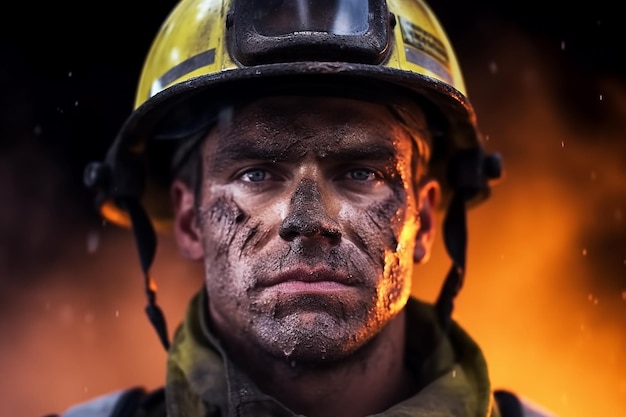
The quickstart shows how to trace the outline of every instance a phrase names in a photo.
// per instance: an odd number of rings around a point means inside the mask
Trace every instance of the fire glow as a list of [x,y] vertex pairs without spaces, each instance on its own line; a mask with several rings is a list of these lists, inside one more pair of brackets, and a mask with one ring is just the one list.
[[[546,86],[537,80],[529,82],[511,109],[485,97],[475,97],[481,114],[495,114],[486,124],[500,133],[487,141],[488,148],[502,151],[507,169],[505,181],[495,186],[492,200],[469,212],[468,269],[465,286],[457,300],[455,317],[474,337],[486,352],[494,387],[511,389],[563,417],[626,416],[626,331],[624,327],[626,312],[625,286],[616,291],[593,289],[593,276],[610,272],[626,278],[626,252],[607,258],[607,270],[591,270],[589,259],[598,255],[582,239],[585,230],[593,226],[603,236],[626,230],[626,164],[623,151],[594,146],[598,139],[568,127],[561,120],[544,91]],[[141,271],[130,232],[114,232],[105,228],[98,249],[89,253],[80,249],[81,240],[48,272],[45,283],[16,295],[10,314],[1,320],[4,337],[0,341],[0,367],[3,371],[3,416],[36,416],[64,410],[68,405],[118,388],[141,385],[152,388],[162,385],[166,356],[145,316]],[[168,318],[170,334],[183,316],[185,303],[201,283],[201,268],[181,262],[171,240],[162,240],[152,272],[159,285],[159,302]],[[440,237],[428,265],[416,266],[413,293],[423,299],[434,300],[449,265]],[[604,104],[614,99],[622,120],[626,120],[626,91],[611,90],[602,94]],[[478,77],[468,84],[501,89],[506,82]]]

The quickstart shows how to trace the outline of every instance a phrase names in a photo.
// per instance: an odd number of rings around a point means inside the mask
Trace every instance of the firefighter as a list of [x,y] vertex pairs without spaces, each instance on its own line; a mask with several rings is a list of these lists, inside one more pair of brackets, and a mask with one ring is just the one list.
[[[435,15],[423,0],[331,0],[314,2],[279,0],[182,0],[163,23],[145,60],[136,95],[135,106],[103,160],[92,163],[85,170],[85,183],[95,191],[97,206],[105,220],[134,231],[145,282],[148,315],[168,356],[164,386],[149,392],[140,387],[124,389],[69,408],[62,416],[310,416],[448,416],[455,417],[540,416],[516,394],[491,387],[486,362],[477,343],[451,317],[454,299],[463,285],[466,263],[466,210],[489,198],[492,182],[503,175],[499,154],[487,153],[453,48]],[[152,263],[160,234],[172,234],[185,258],[204,265],[204,285],[188,304],[186,316],[170,338],[163,312],[158,308]],[[419,265],[429,259],[440,215],[444,226],[441,235],[452,263],[437,301],[431,304],[411,296],[412,279],[421,279]]]

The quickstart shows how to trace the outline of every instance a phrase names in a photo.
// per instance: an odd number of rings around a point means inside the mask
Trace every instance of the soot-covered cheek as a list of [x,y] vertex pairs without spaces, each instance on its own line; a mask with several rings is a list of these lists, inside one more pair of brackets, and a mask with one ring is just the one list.
[[205,200],[199,210],[200,226],[203,230],[206,236],[212,236],[213,243],[217,246],[216,254],[227,252],[237,238],[237,235],[242,235],[241,230],[246,223],[248,216],[235,202],[231,196],[221,195],[211,199]]
[[[401,229],[403,224],[398,218],[398,212],[402,212],[401,208],[404,200],[393,194],[381,201],[373,202],[369,205],[365,207],[355,208],[350,208],[352,228],[361,247],[368,252],[371,258],[379,260],[382,267],[385,262],[385,254],[390,251],[395,252],[397,248]],[[346,211],[344,215],[349,214]]]
[[403,215],[406,210],[402,210],[405,199],[403,193],[394,193],[384,200],[376,204],[371,207],[372,218],[380,229],[381,235],[385,240],[385,244],[388,249],[395,249],[397,245],[399,237],[403,224]]

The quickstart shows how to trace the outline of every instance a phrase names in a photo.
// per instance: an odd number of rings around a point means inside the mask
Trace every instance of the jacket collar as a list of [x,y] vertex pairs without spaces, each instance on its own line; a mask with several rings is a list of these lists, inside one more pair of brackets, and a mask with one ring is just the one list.
[[[295,417],[296,415],[275,399],[261,392],[248,375],[233,362],[223,350],[218,340],[211,331],[208,319],[208,297],[202,289],[190,302],[185,319],[176,332],[167,363],[166,400],[169,417],[197,416],[260,417]],[[416,381],[422,381],[421,388],[415,395],[375,416],[383,417],[404,416],[443,417],[490,417],[492,410],[492,399],[485,360],[479,348],[464,330],[455,323],[446,336],[440,328],[430,305],[411,298],[407,305],[407,367],[414,373]]]

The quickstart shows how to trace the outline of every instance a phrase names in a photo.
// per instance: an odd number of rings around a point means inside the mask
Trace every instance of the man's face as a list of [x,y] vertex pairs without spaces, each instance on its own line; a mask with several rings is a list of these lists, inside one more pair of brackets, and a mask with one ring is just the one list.
[[251,343],[273,355],[305,363],[343,358],[365,344],[402,310],[410,293],[415,238],[419,227],[418,204],[413,183],[412,160],[415,156],[412,140],[386,107],[348,99],[280,97],[258,100],[234,112],[226,112],[203,145],[203,178],[197,214],[197,231],[202,248],[212,324],[225,339]]

